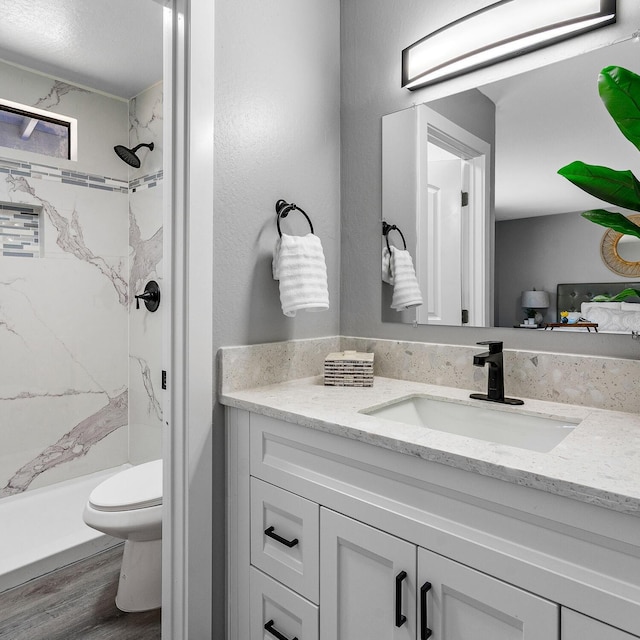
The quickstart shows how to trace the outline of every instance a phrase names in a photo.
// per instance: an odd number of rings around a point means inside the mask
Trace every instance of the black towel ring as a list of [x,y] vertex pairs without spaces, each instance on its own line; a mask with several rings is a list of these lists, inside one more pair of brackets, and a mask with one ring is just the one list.
[[280,237],[282,237],[282,234],[280,226],[280,219],[285,217],[292,211],[297,210],[302,213],[309,223],[311,234],[315,233],[314,232],[313,225],[308,215],[299,207],[293,203],[288,203],[281,199],[276,202],[275,208],[277,215],[277,229]]
[[397,231],[400,235],[402,239],[405,251],[407,247],[405,238],[400,229],[395,225],[389,225],[386,221],[382,221],[382,234],[385,236],[386,240],[387,247],[390,253],[390,247],[389,242],[388,235],[390,231]]

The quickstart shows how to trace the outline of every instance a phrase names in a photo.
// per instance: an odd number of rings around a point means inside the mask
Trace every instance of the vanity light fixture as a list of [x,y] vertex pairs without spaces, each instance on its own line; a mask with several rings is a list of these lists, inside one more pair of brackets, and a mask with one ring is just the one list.
[[402,87],[413,90],[537,49],[542,48],[582,33],[614,23],[616,19],[616,0],[500,0],[449,24],[412,44],[402,51]]

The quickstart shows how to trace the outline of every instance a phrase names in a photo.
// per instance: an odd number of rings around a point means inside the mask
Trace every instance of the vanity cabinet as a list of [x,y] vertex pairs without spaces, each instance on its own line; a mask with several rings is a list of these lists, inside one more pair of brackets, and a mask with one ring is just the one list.
[[317,429],[309,429],[239,409],[228,409],[228,540],[228,640],[344,640],[409,639],[466,640],[474,638],[541,640],[638,640],[640,636],[640,543],[636,517],[385,449]]

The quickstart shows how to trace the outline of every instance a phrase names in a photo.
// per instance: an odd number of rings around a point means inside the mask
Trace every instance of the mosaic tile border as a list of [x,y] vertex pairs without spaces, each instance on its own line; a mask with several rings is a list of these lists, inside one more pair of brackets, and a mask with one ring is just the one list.
[[4,257],[23,257],[32,258],[41,256],[39,239],[40,231],[40,208],[24,205],[6,203],[0,203],[0,254]]
[[129,182],[104,176],[60,169],[51,165],[18,161],[6,158],[0,157],[0,174],[55,181],[64,184],[125,194],[134,193],[138,191],[155,187],[163,181],[163,171],[135,178]]
[[163,170],[161,170],[156,173],[138,177],[138,178],[131,180],[129,184],[129,189],[131,193],[155,187],[163,181]]
[[51,165],[17,161],[5,158],[0,158],[0,173],[37,179],[49,180],[71,185],[104,190],[112,192],[128,193],[128,185],[127,181],[85,173],[64,170]]

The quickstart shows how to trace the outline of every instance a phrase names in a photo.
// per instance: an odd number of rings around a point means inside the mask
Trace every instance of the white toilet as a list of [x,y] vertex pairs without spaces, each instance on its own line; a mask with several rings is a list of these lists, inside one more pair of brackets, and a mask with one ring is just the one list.
[[90,495],[83,514],[84,522],[91,527],[114,537],[124,539],[125,544],[116,602],[118,609],[129,612],[150,610],[161,606],[161,542],[162,520],[162,459],[129,468],[110,477],[95,488]]

